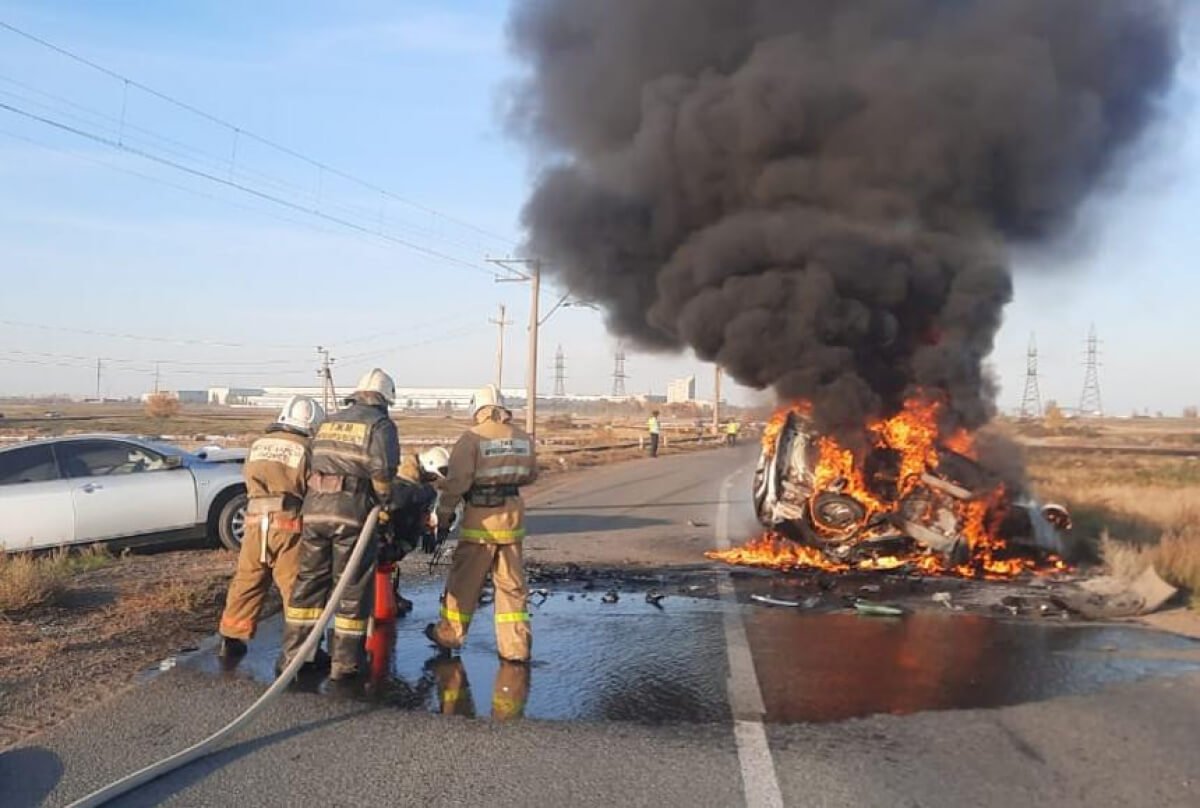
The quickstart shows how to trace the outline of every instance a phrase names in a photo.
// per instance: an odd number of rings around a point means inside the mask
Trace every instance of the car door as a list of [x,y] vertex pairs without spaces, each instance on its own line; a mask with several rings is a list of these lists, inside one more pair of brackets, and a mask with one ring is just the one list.
[[60,443],[56,447],[60,468],[71,485],[71,498],[74,510],[76,541],[84,542],[170,531],[193,526],[196,522],[196,497],[194,479],[190,471],[173,463],[164,455],[134,443],[109,439],[80,439]]
[[54,546],[72,542],[74,533],[74,514],[71,498],[71,484],[60,477],[51,444],[43,443],[9,449],[0,453],[0,548],[9,551]]

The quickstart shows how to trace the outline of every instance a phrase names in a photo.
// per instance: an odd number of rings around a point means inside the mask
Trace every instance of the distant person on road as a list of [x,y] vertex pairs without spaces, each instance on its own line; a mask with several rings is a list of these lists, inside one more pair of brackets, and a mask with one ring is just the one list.
[[522,545],[525,534],[525,507],[520,488],[533,482],[537,475],[536,453],[531,436],[512,422],[512,413],[506,408],[498,389],[492,384],[477,391],[472,405],[475,425],[461,436],[451,451],[448,476],[442,484],[438,510],[438,543],[445,541],[458,504],[465,502],[458,543],[455,549],[443,597],[440,622],[426,626],[425,634],[435,646],[447,651],[461,649],[489,572],[495,588],[495,626],[498,654],[504,660],[516,663],[528,662],[532,650]]
[[736,420],[730,420],[725,427],[725,431],[726,445],[731,447],[736,446],[738,436],[740,429],[740,423]]
[[[388,374],[376,367],[360,380],[347,408],[332,415],[319,427],[313,444],[312,471],[302,511],[303,525],[297,580],[285,614],[286,621],[280,667],[286,666],[296,655],[325,607],[331,591],[343,574],[357,538],[372,508],[378,504],[388,514],[399,461],[398,434],[387,408],[395,401],[395,383]],[[364,668],[364,649],[375,554],[373,545],[366,553],[337,606],[330,649],[332,681],[357,676]]]
[[661,427],[659,419],[659,410],[653,410],[647,422],[647,429],[649,441],[649,457],[657,457],[661,432]]
[[301,532],[300,512],[306,491],[311,459],[311,438],[324,419],[324,411],[316,401],[301,395],[288,399],[277,420],[250,447],[244,468],[248,499],[243,537],[236,570],[227,594],[226,605],[219,624],[221,639],[218,655],[230,660],[240,658],[247,650],[246,642],[254,636],[261,611],[273,577],[286,607],[298,572],[298,551]]

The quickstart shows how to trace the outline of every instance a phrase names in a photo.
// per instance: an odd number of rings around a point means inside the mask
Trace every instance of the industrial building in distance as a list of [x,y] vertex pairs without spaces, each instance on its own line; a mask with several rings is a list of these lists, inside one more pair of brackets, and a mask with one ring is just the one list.
[[[303,395],[322,401],[325,391],[321,386],[280,386],[276,387],[213,387],[202,390],[161,391],[161,393],[177,399],[183,404],[203,404],[234,407],[281,408],[291,396]],[[476,388],[440,387],[397,387],[395,408],[410,410],[463,410],[469,407]],[[614,396],[566,394],[552,397],[538,396],[539,406],[545,405],[552,408],[557,402],[570,404],[607,403],[662,403],[665,399],[660,396]],[[504,395],[510,406],[523,408],[526,398],[525,388],[505,388]],[[350,392],[349,387],[336,391],[341,398]],[[143,401],[156,393],[146,393],[141,396]]]

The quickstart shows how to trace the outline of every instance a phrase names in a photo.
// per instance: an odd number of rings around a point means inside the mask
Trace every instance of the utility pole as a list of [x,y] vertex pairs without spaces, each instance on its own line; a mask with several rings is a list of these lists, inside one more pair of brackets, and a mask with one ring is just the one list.
[[497,366],[496,375],[496,384],[497,390],[502,392],[503,388],[502,386],[504,355],[504,333],[506,326],[511,325],[512,322],[506,319],[506,306],[503,304],[499,304],[499,316],[495,319],[489,319],[490,323],[498,326]]
[[1023,419],[1041,417],[1042,409],[1039,384],[1038,363],[1038,352],[1035,340],[1035,335],[1031,334],[1030,342],[1027,352],[1027,368],[1025,386],[1019,416]]
[[101,386],[102,364],[102,359],[98,357],[96,365],[96,399],[98,403],[101,399]]
[[554,368],[555,372],[555,380],[553,397],[557,399],[563,399],[566,397],[565,386],[565,357],[561,343],[557,349]]
[[714,396],[712,420],[714,434],[720,434],[720,408],[721,396],[722,368],[718,365],[715,366],[714,387]]
[[155,364],[154,387],[154,393],[157,394],[160,392],[160,367],[161,363],[156,361]]
[[[510,273],[510,277],[498,277],[496,282],[530,282],[531,290],[530,320],[528,329],[529,335],[526,394],[527,399],[526,414],[526,431],[534,438],[536,430],[536,418],[539,318],[540,287],[542,264],[540,259],[529,259],[507,258],[505,259],[487,259],[492,263],[502,267]],[[512,265],[519,265],[523,269],[517,269]]]
[[622,399],[627,397],[625,382],[627,378],[625,368],[626,354],[622,343],[618,342],[614,358],[614,364],[612,394],[613,399]]
[[1085,377],[1080,403],[1080,415],[1088,415],[1103,416],[1103,411],[1098,371],[1099,363],[1099,342],[1094,324],[1090,328],[1086,344]]
[[326,413],[330,413],[331,402],[336,405],[337,397],[331,373],[331,367],[335,360],[330,357],[329,350],[317,345],[316,350],[320,360],[320,366],[317,372],[318,377],[322,380],[322,404]]

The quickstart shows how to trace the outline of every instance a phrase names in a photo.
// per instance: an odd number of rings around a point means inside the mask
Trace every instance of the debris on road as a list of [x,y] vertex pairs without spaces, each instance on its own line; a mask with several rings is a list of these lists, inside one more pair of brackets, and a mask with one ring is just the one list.
[[897,606],[877,603],[860,599],[857,599],[854,603],[854,607],[859,614],[870,616],[904,616],[905,610]]
[[951,593],[946,591],[933,593],[931,600],[944,606],[951,611],[963,611],[965,607],[953,603]]
[[1112,619],[1150,614],[1165,605],[1179,591],[1159,576],[1151,565],[1140,575],[1132,581],[1111,577],[1096,578],[1082,583],[1076,591],[1053,595],[1050,600],[1055,605],[1088,620]]
[[755,601],[769,606],[788,607],[796,608],[802,605],[800,601],[787,600],[758,594],[751,594],[751,599]]

